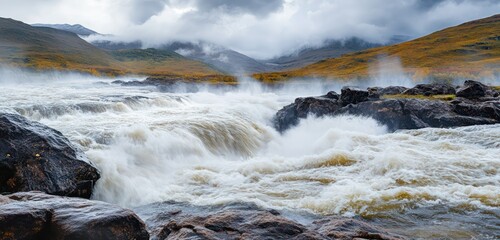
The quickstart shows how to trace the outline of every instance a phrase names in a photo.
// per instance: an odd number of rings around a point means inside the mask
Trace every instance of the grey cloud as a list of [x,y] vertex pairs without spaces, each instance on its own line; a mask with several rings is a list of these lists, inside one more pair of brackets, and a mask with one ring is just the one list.
[[402,0],[398,1],[376,0],[189,0],[51,0],[44,1],[34,0],[0,0],[0,16],[9,17],[30,23],[79,23],[98,32],[113,34],[117,40],[126,41],[140,40],[150,46],[157,46],[172,41],[199,41],[212,42],[241,52],[255,58],[267,58],[293,51],[303,45],[319,45],[327,39],[342,39],[350,37],[357,37],[374,42],[383,42],[395,35],[408,35],[414,37],[422,36],[438,30],[465,22],[497,14],[500,7],[500,0]]
[[199,11],[203,12],[215,10],[222,10],[230,14],[247,13],[257,16],[265,16],[282,8],[284,1],[282,0],[209,0],[196,0],[196,4]]
[[477,4],[489,4],[498,3],[498,0],[416,0],[415,4],[418,10],[428,10],[440,5],[441,4],[446,3],[450,3],[461,4],[465,2],[473,2]]
[[135,0],[131,3],[130,14],[130,18],[134,24],[142,24],[147,21],[153,16],[157,14],[162,12],[165,8],[166,2],[165,0]]

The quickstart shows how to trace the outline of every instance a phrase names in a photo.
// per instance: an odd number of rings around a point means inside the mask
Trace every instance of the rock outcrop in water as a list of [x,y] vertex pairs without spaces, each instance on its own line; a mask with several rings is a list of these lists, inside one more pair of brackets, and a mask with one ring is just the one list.
[[42,124],[28,120],[20,115],[0,113],[0,192],[9,193],[37,190],[51,194],[87,198],[91,196],[94,184],[100,177],[97,169],[92,166],[85,158],[83,154],[72,146],[68,139],[59,132]]
[[[472,125],[491,124],[500,123],[500,98],[498,92],[485,85],[468,79],[463,86],[457,89],[452,86],[440,84],[421,84],[406,90],[401,87],[388,87],[387,91],[383,88],[369,88],[367,91],[350,87],[343,88],[340,97],[336,93],[331,92],[324,96],[316,97],[297,98],[294,103],[286,106],[278,111],[274,119],[275,127],[280,133],[297,124],[301,118],[305,118],[309,115],[322,116],[332,116],[344,114],[351,114],[371,117],[388,127],[391,132],[400,129],[415,129],[429,127],[455,127]],[[411,95],[420,95],[429,96],[443,94],[456,94],[456,98],[450,101],[422,99]],[[405,95],[407,97],[384,98],[387,93],[393,93]]]
[[136,209],[139,216],[144,219],[150,230],[153,239],[381,239],[402,239],[402,237],[391,234],[380,228],[352,218],[335,218],[331,217],[323,218],[313,217],[303,224],[289,217],[285,217],[279,211],[262,209],[252,204],[230,204],[223,206],[202,207],[172,202],[164,202],[147,205]]
[[22,192],[0,197],[0,239],[79,239],[86,239],[90,240],[95,239],[134,239],[138,240],[145,239],[149,239],[149,235],[146,229],[144,222],[133,212],[111,204],[78,198],[71,198],[48,195],[40,192]]
[[4,196],[0,195],[0,239],[137,239],[176,239],[333,239],[366,239],[391,240],[404,239],[404,237],[392,234],[381,228],[359,219],[336,217],[325,217],[288,214],[285,216],[275,210],[262,209],[252,204],[235,203],[224,206],[195,206],[185,203],[169,202],[155,203],[136,208],[137,214],[132,211],[107,203],[79,198],[72,198],[49,195],[41,192],[21,192]]

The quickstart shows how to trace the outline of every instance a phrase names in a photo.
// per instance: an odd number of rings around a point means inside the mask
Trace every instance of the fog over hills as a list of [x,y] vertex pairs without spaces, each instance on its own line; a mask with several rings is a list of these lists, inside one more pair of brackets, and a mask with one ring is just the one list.
[[484,78],[491,79],[498,78],[500,70],[500,14],[461,24],[457,26],[446,28],[423,37],[398,44],[374,48],[343,55],[337,58],[331,58],[300,68],[288,71],[262,74],[256,74],[255,77],[262,80],[273,81],[299,77],[318,77],[336,79],[366,78],[382,74],[397,74],[406,75],[410,78],[417,80],[430,78],[445,81],[468,78],[480,79]]
[[[292,53],[270,59],[258,60],[252,58],[234,50],[212,43],[201,41],[186,42],[176,41],[154,46],[159,49],[164,49],[174,51],[188,58],[201,61],[214,67],[226,73],[235,74],[265,72],[296,68],[317,62],[328,58],[332,58],[340,56],[344,54],[375,47],[383,46],[382,44],[372,43],[356,37],[352,37],[344,40],[336,40],[332,39],[324,41],[322,44],[315,46],[306,45],[296,50]],[[131,49],[143,48],[144,45],[139,41],[127,42],[122,42],[110,40],[93,40],[90,37],[89,41],[94,45],[100,48],[108,50]],[[398,43],[408,39],[408,36],[397,35],[391,38],[390,44]]]
[[201,62],[189,59],[170,50],[144,49],[138,49],[134,50],[126,49],[111,51],[98,48],[84,40],[75,33],[50,27],[35,27],[12,19],[0,18],[0,63],[12,66],[40,70],[56,70],[85,72],[96,75],[121,75],[128,74],[151,75],[167,75],[200,76],[221,74],[221,72]]

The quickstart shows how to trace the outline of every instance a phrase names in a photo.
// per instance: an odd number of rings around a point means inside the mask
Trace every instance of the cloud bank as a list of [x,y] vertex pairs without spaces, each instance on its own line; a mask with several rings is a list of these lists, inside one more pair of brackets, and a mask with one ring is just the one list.
[[13,18],[30,23],[79,23],[98,32],[113,34],[122,41],[142,40],[148,47],[175,40],[192,41],[208,41],[231,48],[256,58],[267,58],[291,51],[303,45],[319,45],[326,39],[338,39],[356,36],[374,42],[384,42],[394,35],[405,35],[417,37],[464,22],[497,14],[500,7],[500,1],[492,0],[403,0],[397,1],[375,0],[188,0],[49,0],[43,1],[33,0],[0,0],[0,16]]

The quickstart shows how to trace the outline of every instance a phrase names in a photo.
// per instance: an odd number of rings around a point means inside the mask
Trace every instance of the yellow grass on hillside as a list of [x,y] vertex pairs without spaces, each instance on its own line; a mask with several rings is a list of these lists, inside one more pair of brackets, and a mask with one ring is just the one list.
[[314,77],[343,79],[364,78],[378,74],[380,70],[384,71],[399,70],[393,66],[396,62],[402,66],[403,73],[416,80],[431,77],[435,79],[444,80],[459,77],[476,79],[486,77],[494,77],[500,73],[500,14],[491,17],[470,22],[448,28],[414,40],[391,46],[381,47],[345,55],[341,57],[324,60],[299,69],[284,72],[262,73],[252,75],[256,79],[266,82],[280,81],[298,77]]
[[138,49],[114,51],[104,51],[88,43],[73,33],[45,27],[33,27],[24,23],[10,19],[0,18],[0,64],[3,64],[40,71],[50,70],[82,72],[100,76],[115,76],[128,74],[145,75],[149,76],[154,75],[185,77],[198,80],[205,79],[212,81],[219,80],[223,82],[228,81],[226,75],[204,63],[186,58],[172,51],[156,49]]

